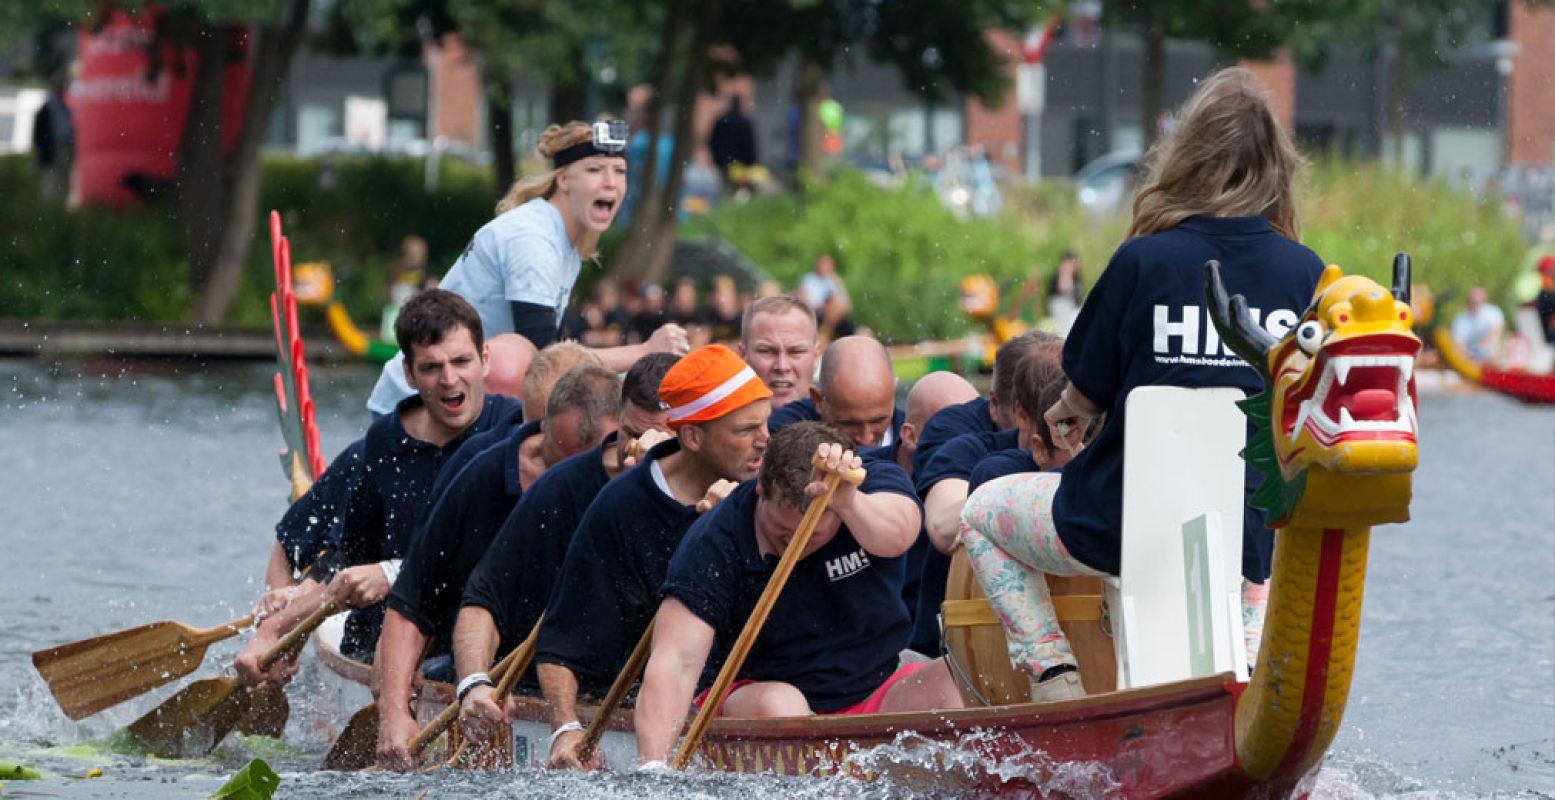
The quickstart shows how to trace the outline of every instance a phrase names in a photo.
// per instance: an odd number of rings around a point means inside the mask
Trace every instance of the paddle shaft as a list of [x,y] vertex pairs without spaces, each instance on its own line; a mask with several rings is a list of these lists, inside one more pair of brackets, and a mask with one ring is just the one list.
[[841,481],[845,479],[854,484],[862,482],[863,470],[851,470],[846,473],[828,473],[824,479],[825,489],[821,495],[812,500],[795,533],[761,595],[746,625],[742,630],[708,694],[681,743],[672,765],[677,770],[685,769],[701,739],[726,698],[732,683],[747,656],[765,621],[805,548],[814,530]]
[[262,657],[259,663],[260,670],[266,670],[279,660],[290,655],[301,648],[305,643],[305,638],[321,625],[324,621],[336,611],[336,603],[332,600],[325,602],[316,610],[278,640]]
[[[512,688],[521,674],[526,671],[533,656],[537,637],[543,616],[537,621],[526,638],[506,656],[497,662],[490,673],[499,680],[494,692],[499,702]],[[412,756],[417,755],[439,735],[445,731],[459,715],[461,704],[456,696],[455,701],[442,710],[409,744],[408,749]],[[450,760],[459,756],[457,751]]]
[[578,761],[586,763],[599,743],[611,718],[624,699],[631,686],[643,669],[650,654],[654,625],[651,620],[630,655],[626,663],[597,709],[595,716],[587,729],[578,749]]

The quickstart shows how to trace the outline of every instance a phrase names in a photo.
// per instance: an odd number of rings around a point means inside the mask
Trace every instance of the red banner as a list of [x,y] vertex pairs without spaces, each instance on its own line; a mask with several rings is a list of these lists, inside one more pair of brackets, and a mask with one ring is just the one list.
[[[160,10],[150,5],[137,15],[111,8],[106,23],[96,30],[85,30],[78,39],[78,74],[68,93],[76,140],[74,178],[75,202],[113,206],[133,205],[141,201],[140,190],[171,180],[176,173],[179,142],[187,116],[197,63],[193,48],[156,40],[155,29]],[[234,145],[250,81],[249,36],[245,31],[232,39],[236,42],[223,75],[222,141],[225,151]]]

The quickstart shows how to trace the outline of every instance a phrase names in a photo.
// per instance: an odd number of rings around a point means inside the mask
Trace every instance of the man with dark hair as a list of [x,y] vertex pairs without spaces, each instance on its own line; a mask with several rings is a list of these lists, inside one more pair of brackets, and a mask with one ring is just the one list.
[[832,341],[822,357],[817,385],[810,388],[810,398],[790,403],[774,413],[769,422],[770,431],[775,432],[787,424],[804,420],[824,422],[847,434],[865,447],[891,444],[899,435],[906,414],[894,404],[896,382],[889,354],[877,339],[866,336],[848,336]]
[[[932,547],[926,554],[920,579],[912,647],[923,653],[938,653],[940,637],[938,615],[943,601],[951,553],[960,527],[960,514],[968,496],[971,476],[978,463],[990,454],[1022,446],[1026,438],[1019,424],[1020,414],[1018,399],[1027,375],[1037,376],[1042,365],[1058,366],[1064,340],[1048,333],[1028,332],[1002,345],[996,356],[994,396],[999,399],[987,407],[1008,421],[1009,427],[963,433],[935,448],[925,461],[915,458],[914,484],[925,505],[926,532]],[[959,407],[953,406],[940,413],[937,417]]]
[[744,312],[741,322],[741,355],[773,393],[771,405],[775,412],[791,402],[803,400],[809,396],[817,361],[820,352],[815,313],[801,300],[791,295],[775,295],[756,299]]
[[[658,392],[663,377],[679,357],[661,353],[643,357],[630,368],[622,385],[620,428],[592,451],[575,455],[552,468],[524,494],[466,583],[454,635],[454,661],[457,675],[464,680],[482,672],[525,637],[545,607],[580,518],[605,485],[637,462],[629,448],[641,453],[668,437],[668,429]],[[484,739],[502,719],[502,710],[490,687],[470,683],[462,698],[461,729],[467,738]],[[521,685],[532,688],[537,684],[528,680]]]
[[920,508],[905,473],[890,461],[855,458],[846,435],[819,423],[797,423],[774,433],[758,480],[743,484],[691,529],[675,553],[664,582],[643,686],[634,715],[640,762],[662,761],[677,738],[710,652],[728,652],[745,625],[812,499],[823,490],[824,472],[865,467],[867,476],[859,487],[841,481],[776,602],[719,713],[741,718],[918,711],[961,707],[959,692],[944,661],[900,663],[911,626],[901,596],[902,556],[920,532]]
[[620,379],[598,364],[587,364],[571,369],[557,381],[548,398],[543,419],[524,423],[505,439],[479,453],[454,477],[433,503],[408,552],[388,598],[386,614],[374,661],[379,713],[379,762],[388,767],[411,767],[407,746],[418,730],[410,705],[413,679],[430,638],[432,659],[420,667],[426,677],[452,680],[451,638],[465,582],[516,503],[547,469],[570,456],[593,448],[606,434],[616,429],[620,412]]
[[[293,666],[281,661],[268,672],[258,669],[262,654],[328,599],[354,611],[342,646],[356,656],[370,656],[376,641],[379,606],[389,589],[441,466],[473,433],[504,426],[521,412],[519,402],[484,392],[487,361],[479,317],[464,299],[442,290],[427,290],[408,300],[396,322],[396,337],[404,349],[404,376],[418,393],[400,402],[394,412],[375,421],[361,442],[351,444],[324,475],[340,470],[339,475],[320,483],[338,509],[338,519],[324,520],[288,514],[276,528],[281,554],[293,569],[311,568],[305,581],[286,590],[281,608],[272,608],[236,660],[237,673],[248,683],[284,679]],[[319,500],[305,495],[293,508],[316,509]],[[323,563],[314,561],[327,545],[331,555]]]
[[699,505],[714,502],[735,482],[755,477],[766,448],[770,393],[752,369],[727,347],[710,344],[685,356],[666,374],[660,385],[661,404],[666,406],[666,421],[677,437],[651,448],[640,464],[602,489],[579,523],[540,626],[535,658],[540,684],[548,705],[554,734],[548,764],[582,768],[577,752],[583,733],[575,713],[578,693],[601,694],[609,687],[652,616],[667,565],[684,532],[696,518]]

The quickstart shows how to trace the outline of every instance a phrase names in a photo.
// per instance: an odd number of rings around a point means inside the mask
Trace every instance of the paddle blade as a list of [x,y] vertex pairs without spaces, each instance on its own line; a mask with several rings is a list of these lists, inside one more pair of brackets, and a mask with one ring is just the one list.
[[376,703],[363,707],[353,715],[326,755],[324,762],[324,769],[342,771],[355,771],[368,768],[375,762],[378,733],[378,716]]
[[247,713],[251,705],[250,694],[236,678],[223,677],[195,681],[130,725],[129,732],[144,745],[149,753],[166,758],[197,757],[210,752],[238,723]]
[[255,735],[280,738],[289,718],[290,707],[284,688],[268,682],[250,690],[250,709],[237,725],[238,732],[245,735]]
[[210,640],[201,636],[202,632],[176,622],[164,621],[62,645],[33,653],[33,664],[45,681],[57,703],[70,719],[78,720],[158,687],[190,673],[201,664]]

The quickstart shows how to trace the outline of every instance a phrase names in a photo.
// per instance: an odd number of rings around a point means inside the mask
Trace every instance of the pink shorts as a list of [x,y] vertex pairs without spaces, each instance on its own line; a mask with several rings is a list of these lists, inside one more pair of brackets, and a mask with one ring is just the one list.
[[[912,662],[901,665],[865,699],[849,707],[833,712],[825,712],[825,715],[856,715],[878,713],[886,695],[895,684],[927,666],[931,662]],[[699,709],[704,704],[711,687],[695,695],[693,705]],[[729,694],[742,687],[758,681],[741,679],[733,682],[730,687]],[[719,714],[723,714],[723,709],[719,708]]]

